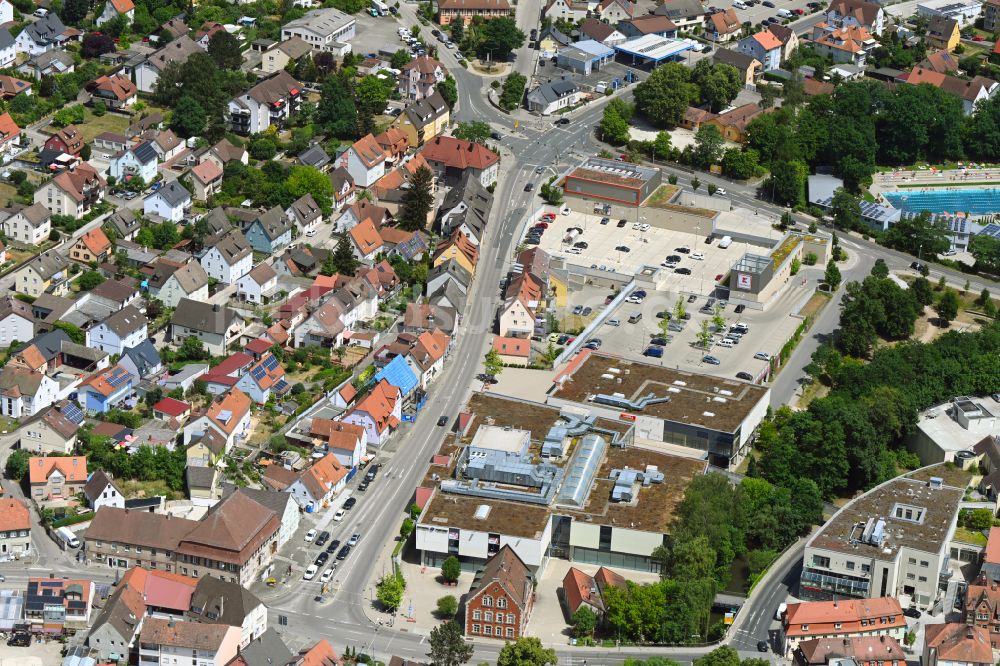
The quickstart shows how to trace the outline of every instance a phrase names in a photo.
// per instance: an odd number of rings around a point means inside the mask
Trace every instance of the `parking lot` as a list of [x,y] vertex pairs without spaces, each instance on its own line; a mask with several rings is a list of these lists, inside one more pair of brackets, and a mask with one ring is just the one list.
[[[706,219],[703,226],[696,226],[693,233],[657,227],[656,215],[665,213],[661,210],[641,208],[629,219],[610,219],[602,225],[602,216],[572,211],[568,215],[558,214],[542,235],[539,247],[551,255],[563,257],[570,263],[598,270],[632,276],[643,266],[661,266],[669,256],[678,260],[674,268],[661,268],[668,276],[669,289],[684,293],[707,294],[712,292],[718,280],[722,279],[743,251],[744,244],[734,244],[728,248],[720,248],[718,239],[709,244],[704,241],[711,230],[711,221]],[[577,234],[568,233],[570,229],[580,230]]]

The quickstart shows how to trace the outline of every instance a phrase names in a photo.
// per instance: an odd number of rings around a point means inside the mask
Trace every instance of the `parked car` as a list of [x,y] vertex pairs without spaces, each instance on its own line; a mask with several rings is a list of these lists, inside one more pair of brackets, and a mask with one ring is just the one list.
[[341,541],[334,539],[327,547],[325,552],[330,554],[334,554],[341,545]]
[[702,361],[705,363],[713,365],[720,365],[721,361],[717,357],[710,355],[704,355]]
[[694,294],[690,294],[687,300],[688,303],[693,303],[697,300],[697,296]]
[[320,577],[320,583],[328,583],[333,577],[334,573],[334,569],[330,568],[324,570]]
[[658,346],[650,346],[643,351],[643,355],[648,357],[657,358],[662,358],[663,354],[663,348]]
[[445,415],[441,415],[437,421],[437,426],[442,427],[447,425],[449,420],[447,416]]
[[532,192],[534,188],[534,183],[529,182],[525,185],[524,190],[526,192]]
[[345,512],[343,509],[338,509],[340,510],[336,511],[333,517],[333,520],[339,522],[344,518]]
[[[758,651],[764,653],[769,652],[769,645],[766,640],[758,641],[757,646]],[[765,0],[765,4],[769,4],[766,2]]]
[[357,504],[357,499],[353,497],[349,497],[343,504],[343,508],[346,510],[350,510]]
[[922,616],[922,612],[919,609],[912,607],[903,610],[903,615],[914,619],[918,619]]
[[753,377],[750,373],[746,372],[738,372],[735,376],[740,379],[747,381],[753,381]]
[[351,545],[344,545],[336,555],[336,559],[342,561],[347,557],[351,550]]
[[329,558],[329,554],[322,550],[317,556],[314,562],[314,564],[318,567],[322,566],[326,563]]
[[668,341],[665,337],[655,337],[650,340],[650,345],[659,346],[663,347],[667,345]]
[[697,260],[704,260],[704,254],[700,252],[695,252],[690,255],[692,259]]
[[608,225],[610,221],[610,218],[606,217],[603,217],[600,222],[601,225]]
[[735,313],[739,314],[740,313],[744,312],[746,306],[743,304],[738,304],[734,309]]
[[315,545],[321,547],[328,541],[330,537],[330,532],[323,530],[318,536],[315,541]]
[[319,568],[314,564],[308,566],[303,575],[303,579],[307,581],[312,580],[315,576]]
[[309,543],[313,541],[317,535],[317,529],[310,529],[306,534],[304,538],[305,542]]
[[764,352],[758,352],[754,354],[754,359],[768,361],[770,358],[769,354],[768,354]]
[[353,533],[348,542],[348,546],[352,547],[357,545],[360,540],[361,536],[359,533]]
[[673,251],[683,254],[690,254],[691,252],[691,248],[687,246],[680,246],[682,247],[678,247]]
[[620,319],[616,318],[611,318],[606,321],[606,324],[613,327],[617,327],[620,326]]
[[692,273],[690,269],[685,267],[679,267],[675,269],[674,268],[674,272],[678,274],[685,275],[691,275]]
[[615,248],[616,251],[623,252],[627,253],[630,252],[630,248],[624,245],[620,245]]

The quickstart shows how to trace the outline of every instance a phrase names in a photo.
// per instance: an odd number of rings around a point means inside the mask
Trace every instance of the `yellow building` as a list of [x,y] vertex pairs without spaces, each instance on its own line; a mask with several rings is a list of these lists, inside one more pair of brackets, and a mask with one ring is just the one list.
[[439,243],[433,257],[432,266],[437,267],[449,259],[453,259],[463,268],[471,274],[474,273],[478,257],[478,248],[457,228],[449,238]]
[[928,46],[944,50],[950,53],[954,51],[961,39],[960,30],[958,22],[954,19],[939,16],[935,16],[930,19],[928,23],[927,32],[925,36],[925,41]]
[[411,102],[391,125],[404,133],[411,147],[419,147],[430,141],[443,132],[450,122],[450,109],[439,92],[435,91],[432,95],[421,100]]

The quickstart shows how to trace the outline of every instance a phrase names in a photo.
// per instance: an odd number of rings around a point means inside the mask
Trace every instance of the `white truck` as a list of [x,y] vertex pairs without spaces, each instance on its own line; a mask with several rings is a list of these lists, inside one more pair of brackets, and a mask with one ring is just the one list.
[[385,3],[380,0],[371,0],[372,7],[378,11],[381,16],[387,16],[389,13],[389,8]]
[[56,533],[59,538],[70,548],[77,548],[80,546],[80,542],[76,535],[66,526],[57,528]]
[[732,243],[732,237],[727,235],[722,237],[722,238],[719,242],[718,247],[722,249],[727,249]]

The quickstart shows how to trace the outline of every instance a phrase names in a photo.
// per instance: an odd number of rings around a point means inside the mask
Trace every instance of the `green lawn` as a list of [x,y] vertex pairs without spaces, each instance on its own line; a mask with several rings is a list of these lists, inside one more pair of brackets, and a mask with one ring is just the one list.
[[987,538],[980,532],[970,530],[964,527],[958,526],[955,531],[954,538],[955,541],[976,545],[985,546],[987,542]]
[[112,132],[123,135],[130,122],[126,117],[115,114],[107,113],[99,117],[94,115],[92,110],[88,108],[85,111],[85,119],[83,124],[78,126],[86,143],[91,142],[96,136],[105,132]]

